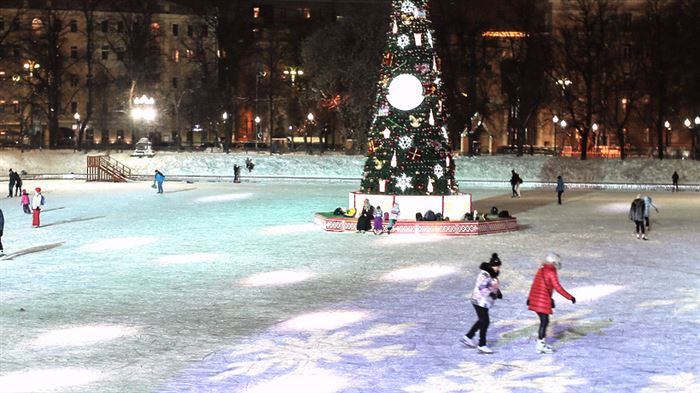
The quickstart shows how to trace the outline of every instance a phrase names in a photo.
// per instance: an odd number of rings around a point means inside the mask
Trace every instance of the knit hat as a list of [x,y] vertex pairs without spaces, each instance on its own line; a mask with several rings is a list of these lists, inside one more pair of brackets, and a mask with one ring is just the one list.
[[489,262],[490,265],[493,266],[501,266],[502,263],[497,253],[493,253]]
[[35,190],[37,193],[41,192],[41,188],[37,187],[36,186]]
[[546,256],[545,259],[545,263],[550,263],[554,265],[558,268],[562,267],[561,266],[561,257],[557,254],[553,252],[549,252]]

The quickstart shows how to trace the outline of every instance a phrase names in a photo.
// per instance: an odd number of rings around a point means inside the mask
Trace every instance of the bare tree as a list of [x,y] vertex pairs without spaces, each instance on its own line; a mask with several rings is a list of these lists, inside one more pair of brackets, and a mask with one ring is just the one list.
[[84,136],[86,128],[92,120],[94,101],[95,47],[95,11],[101,4],[103,0],[81,0],[80,5],[85,24],[85,32],[86,44],[84,57],[86,69],[86,76],[85,87],[87,98],[85,105],[85,113],[78,131],[77,146],[79,149],[83,147]]

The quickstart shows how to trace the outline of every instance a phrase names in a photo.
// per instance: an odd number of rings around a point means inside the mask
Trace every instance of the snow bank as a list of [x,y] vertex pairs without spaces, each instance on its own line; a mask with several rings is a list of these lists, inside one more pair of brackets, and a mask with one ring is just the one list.
[[[567,182],[629,183],[670,183],[673,170],[678,171],[681,184],[700,184],[700,161],[687,160],[628,159],[623,161],[614,159],[591,159],[584,161],[574,158],[539,156],[482,156],[478,157],[456,157],[457,175],[458,180],[509,180],[511,169],[515,169],[526,182],[554,181],[560,173]],[[358,155],[326,154],[321,156],[297,154],[273,155],[251,152],[247,154],[238,151],[232,154],[200,152],[157,152],[155,157],[147,158],[129,157],[130,150],[123,153],[112,153],[111,156],[132,169],[132,173],[138,175],[151,175],[157,168],[169,175],[232,176],[234,163],[244,167],[245,157],[251,157],[256,165],[252,174],[260,176],[324,177],[360,179],[366,157]],[[24,170],[31,174],[84,174],[86,170],[86,154],[69,151],[31,151],[22,153],[15,150],[0,150],[0,174],[6,178],[8,167],[18,171]],[[95,151],[88,154],[100,154]]]

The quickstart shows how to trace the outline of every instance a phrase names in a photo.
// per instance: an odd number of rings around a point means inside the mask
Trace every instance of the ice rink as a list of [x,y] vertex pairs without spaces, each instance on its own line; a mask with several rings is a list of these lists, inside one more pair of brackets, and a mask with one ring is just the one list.
[[[480,210],[495,205],[517,215],[521,231],[494,235],[457,238],[323,232],[312,223],[313,213],[343,207],[357,182],[303,181],[247,181],[241,184],[165,182],[165,194],[157,195],[148,182],[121,184],[26,180],[24,188],[42,187],[47,203],[40,228],[31,228],[31,216],[23,214],[17,198],[0,200],[5,219],[3,242],[6,254],[33,251],[0,262],[0,392],[304,392],[699,392],[700,380],[700,195],[695,192],[651,192],[660,213],[653,212],[649,241],[637,240],[627,214],[636,192],[568,190],[560,207],[553,190],[525,190],[521,199],[510,199],[510,190],[470,190]],[[553,250],[564,258],[559,280],[579,301],[574,305],[558,296],[548,335],[555,354],[535,354],[537,318],[524,304],[540,257]],[[468,299],[481,263],[494,251],[503,259],[501,274],[503,297],[492,310],[488,344],[496,353],[484,356],[458,342],[477,317]]]

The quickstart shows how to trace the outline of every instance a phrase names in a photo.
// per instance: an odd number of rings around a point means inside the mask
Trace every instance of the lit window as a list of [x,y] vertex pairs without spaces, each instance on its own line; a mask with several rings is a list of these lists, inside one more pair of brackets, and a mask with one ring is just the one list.
[[12,103],[14,108],[14,112],[16,113],[20,113],[20,104],[18,100],[13,100]]
[[342,21],[344,18],[344,16],[342,15],[337,15],[336,18],[337,21]]
[[160,29],[160,27],[159,23],[155,22],[154,22],[150,24],[151,31],[154,35],[159,33]]
[[173,52],[173,61],[176,63],[178,63],[180,59],[180,53],[179,49],[175,49]]
[[253,18],[257,18],[256,19],[260,17],[260,7],[253,7]]
[[310,8],[306,7],[302,9],[302,12],[303,18],[308,19],[312,18],[311,17],[311,12]]
[[38,18],[34,18],[32,21],[32,29],[34,30],[38,30],[42,28],[43,24],[42,20]]
[[188,60],[192,60],[194,56],[194,52],[195,51],[187,49],[189,50],[186,50],[186,57]]

